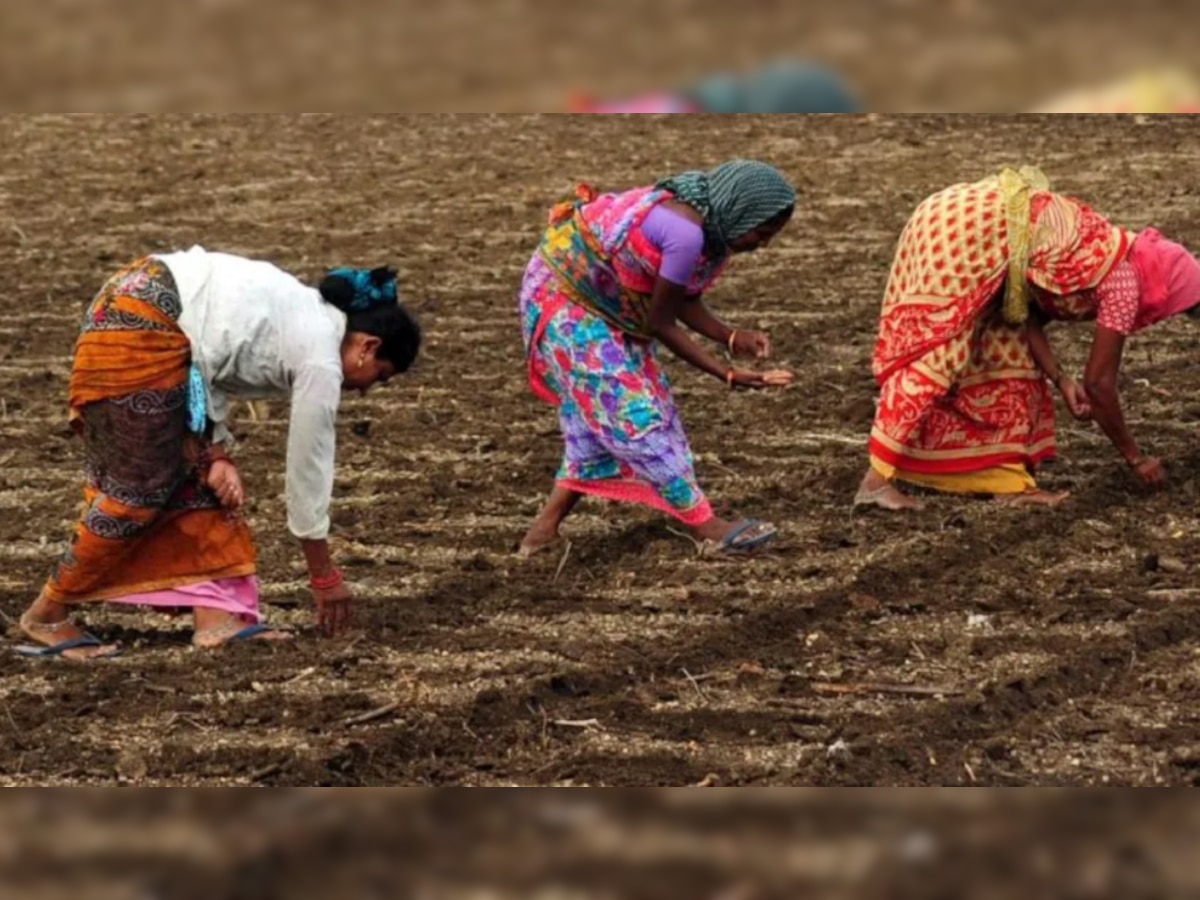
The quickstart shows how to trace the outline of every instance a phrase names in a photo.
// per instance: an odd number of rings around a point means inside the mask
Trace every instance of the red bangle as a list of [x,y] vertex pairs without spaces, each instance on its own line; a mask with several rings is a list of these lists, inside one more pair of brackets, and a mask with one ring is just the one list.
[[344,583],[344,578],[342,572],[335,567],[327,576],[310,577],[310,585],[314,590],[327,591],[337,587]]

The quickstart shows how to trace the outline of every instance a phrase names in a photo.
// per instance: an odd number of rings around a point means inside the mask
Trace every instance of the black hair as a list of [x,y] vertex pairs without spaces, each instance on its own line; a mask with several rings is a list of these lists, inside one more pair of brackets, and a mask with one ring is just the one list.
[[[420,324],[398,301],[375,306],[365,310],[354,308],[361,305],[359,293],[352,282],[341,275],[329,274],[320,282],[319,291],[323,299],[347,315],[347,333],[357,332],[380,338],[381,344],[376,353],[377,358],[391,362],[398,374],[407,371],[417,358],[422,340]],[[371,280],[381,284],[388,279],[394,281],[395,273],[387,268],[372,270]]]
[[781,210],[773,216],[759,227],[781,227],[786,224],[793,218],[795,211],[795,205],[793,204]]
[[422,337],[420,325],[404,307],[397,304],[349,315],[347,331],[364,333],[379,338],[382,342],[375,356],[392,363],[397,373],[406,372],[415,361],[419,353]]

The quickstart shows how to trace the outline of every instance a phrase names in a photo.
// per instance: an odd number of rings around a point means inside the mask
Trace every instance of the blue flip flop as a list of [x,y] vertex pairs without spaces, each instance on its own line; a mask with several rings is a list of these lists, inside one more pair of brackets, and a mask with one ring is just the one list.
[[[103,642],[93,635],[86,633],[79,637],[52,646],[29,645],[19,645],[14,648],[14,652],[21,657],[35,659],[53,659],[62,658],[65,653],[75,649],[91,648],[104,646]],[[120,649],[115,649],[105,654],[89,657],[87,661],[102,659],[110,659],[120,655]]]
[[224,643],[233,643],[250,640],[262,634],[282,630],[275,627],[269,626],[264,623],[259,623],[246,626],[229,637]]
[[741,540],[748,532],[769,524],[760,520],[750,519],[732,529],[720,543],[719,547],[722,552],[729,553],[747,553],[758,549],[776,539],[779,533],[772,525],[771,530],[750,538]]

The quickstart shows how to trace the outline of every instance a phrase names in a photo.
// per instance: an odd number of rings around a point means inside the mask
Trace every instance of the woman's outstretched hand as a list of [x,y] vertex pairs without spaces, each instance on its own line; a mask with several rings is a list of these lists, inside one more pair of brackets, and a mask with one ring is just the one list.
[[316,603],[318,625],[326,635],[332,637],[344,631],[350,626],[352,619],[353,598],[350,590],[338,572],[337,579],[329,579],[324,583],[319,579],[314,579],[310,586]]
[[315,592],[318,611],[318,624],[328,636],[336,636],[351,626],[353,599],[348,587],[344,584],[330,590]]
[[727,378],[731,389],[744,389],[748,390],[777,389],[786,387],[794,383],[795,377],[792,372],[785,370],[776,370],[765,372],[757,372],[742,370],[731,370]]
[[1068,409],[1074,418],[1081,421],[1092,420],[1092,408],[1090,399],[1083,387],[1073,380],[1064,376],[1060,381],[1059,388],[1064,401]]
[[228,458],[222,458],[212,462],[206,479],[208,487],[215,492],[222,506],[228,509],[237,510],[244,504],[245,498],[244,487],[237,468]]
[[1139,457],[1130,464],[1135,476],[1141,484],[1154,490],[1160,489],[1166,484],[1167,476],[1165,467],[1161,459],[1156,457]]

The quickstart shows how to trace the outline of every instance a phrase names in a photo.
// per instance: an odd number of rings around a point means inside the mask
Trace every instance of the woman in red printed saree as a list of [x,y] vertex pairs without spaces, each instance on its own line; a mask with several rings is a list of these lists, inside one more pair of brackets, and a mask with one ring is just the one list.
[[[1161,461],[1142,455],[1125,425],[1115,387],[1125,336],[1174,315],[1195,310],[1200,302],[1200,265],[1189,252],[1150,229],[1137,236],[1115,226],[1085,204],[1051,191],[1042,173],[1027,169],[945,189],[921,203],[902,235],[886,292],[873,368],[882,390],[870,442],[870,468],[860,487],[855,503],[897,510],[920,506],[894,486],[898,480],[949,493],[990,494],[1005,502],[1055,504],[1066,496],[1039,491],[1033,473],[1038,465],[1056,455],[1053,385],[1076,418],[1096,420],[1143,484],[1160,485],[1164,477]],[[1043,325],[1053,321],[1097,321],[1096,335],[1082,386],[1064,374],[1047,340]]]
[[689,172],[653,186],[605,196],[581,187],[578,202],[556,206],[540,248],[527,269],[520,296],[520,309],[530,382],[535,394],[557,407],[566,450],[553,493],[521,544],[521,554],[530,555],[558,540],[560,525],[584,494],[648,505],[676,517],[699,538],[732,553],[753,550],[775,537],[774,527],[754,520],[728,521],[717,517],[696,480],[691,450],[656,348],[660,341],[684,361],[736,388],[755,389],[783,385],[790,373],[759,373],[735,368],[693,341],[686,329],[718,342],[734,356],[767,358],[771,345],[765,333],[736,330],[717,319],[701,298],[734,255],[764,247],[786,225],[794,209],[795,191],[778,171],[762,163],[735,160],[709,172]]

